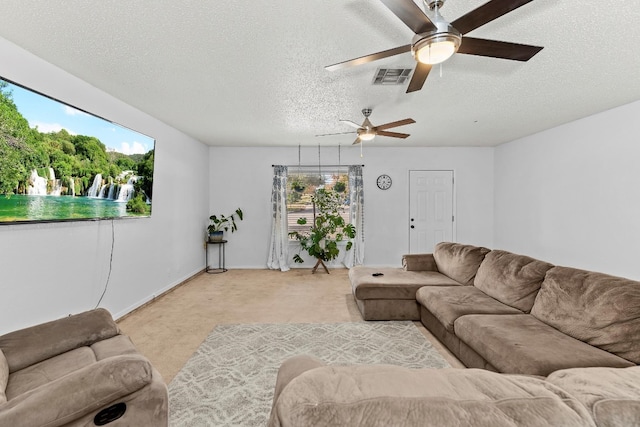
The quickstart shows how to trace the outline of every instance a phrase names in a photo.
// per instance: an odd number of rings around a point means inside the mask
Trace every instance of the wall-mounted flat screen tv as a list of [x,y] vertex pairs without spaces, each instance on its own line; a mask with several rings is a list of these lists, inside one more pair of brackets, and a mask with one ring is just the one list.
[[74,221],[150,216],[152,202],[155,140],[147,136],[0,77],[0,225],[35,222]]

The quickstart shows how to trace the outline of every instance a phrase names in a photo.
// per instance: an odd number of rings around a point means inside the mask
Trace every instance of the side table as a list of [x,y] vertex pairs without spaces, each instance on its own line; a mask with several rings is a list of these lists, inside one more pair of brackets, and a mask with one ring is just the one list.
[[[225,267],[225,245],[227,242],[227,240],[213,241],[206,241],[205,252],[206,263],[205,272],[212,274],[224,273],[224,272],[228,271]],[[218,245],[218,268],[210,268],[208,259],[209,245]]]

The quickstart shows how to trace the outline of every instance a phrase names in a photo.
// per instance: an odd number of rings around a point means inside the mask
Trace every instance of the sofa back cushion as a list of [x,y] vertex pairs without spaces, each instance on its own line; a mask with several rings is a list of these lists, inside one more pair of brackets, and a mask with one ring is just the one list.
[[490,250],[486,248],[447,242],[441,242],[436,245],[433,255],[439,272],[464,285],[472,285],[479,267],[485,256]]
[[0,348],[0,405],[7,401],[5,391],[7,386],[9,374],[9,369],[8,364],[4,355]]
[[499,250],[493,250],[486,255],[477,272],[474,283],[477,288],[500,302],[528,313],[532,308],[535,298],[547,271],[553,267],[551,264],[525,256]]
[[565,267],[553,267],[547,273],[536,298],[531,312],[533,316],[568,335],[638,364],[640,363],[640,282],[604,274]]

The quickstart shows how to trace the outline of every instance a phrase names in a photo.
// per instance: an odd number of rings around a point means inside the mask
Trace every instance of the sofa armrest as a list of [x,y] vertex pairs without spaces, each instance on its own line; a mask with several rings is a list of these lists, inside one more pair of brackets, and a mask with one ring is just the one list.
[[303,355],[301,356],[294,356],[284,361],[279,369],[277,377],[273,400],[274,405],[285,386],[295,378],[301,374],[309,370],[323,366],[325,366],[325,363],[313,357]]
[[82,346],[87,346],[99,341],[109,338],[119,334],[119,329],[108,311],[104,309],[96,309],[34,326],[8,333],[0,337],[0,346],[6,358],[10,373]]
[[403,255],[402,260],[402,264],[405,271],[438,271],[438,269],[433,254],[429,253],[430,254],[407,254]]
[[24,427],[41,426],[51,427],[62,426],[103,407],[144,387],[152,381],[152,368],[150,362],[141,355],[123,355],[104,359],[16,397],[0,405],[0,426]]

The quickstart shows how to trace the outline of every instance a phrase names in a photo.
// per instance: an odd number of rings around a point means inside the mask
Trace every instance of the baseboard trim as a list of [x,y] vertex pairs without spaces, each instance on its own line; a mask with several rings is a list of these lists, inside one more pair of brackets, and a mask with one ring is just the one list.
[[116,322],[120,321],[168,294],[188,283],[197,277],[205,273],[205,269],[201,269],[184,278],[160,290],[158,294],[153,294],[146,298],[113,315]]

